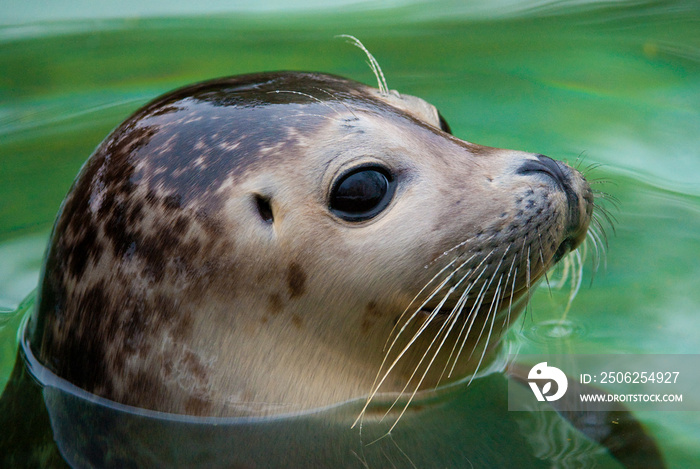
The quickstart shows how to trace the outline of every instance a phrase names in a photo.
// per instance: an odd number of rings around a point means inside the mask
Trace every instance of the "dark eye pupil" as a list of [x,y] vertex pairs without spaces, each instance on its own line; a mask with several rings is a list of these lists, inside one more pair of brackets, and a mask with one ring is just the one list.
[[391,181],[389,175],[378,168],[365,168],[350,173],[342,177],[335,185],[331,195],[330,208],[337,216],[350,221],[361,221],[374,217],[386,207],[391,199]]

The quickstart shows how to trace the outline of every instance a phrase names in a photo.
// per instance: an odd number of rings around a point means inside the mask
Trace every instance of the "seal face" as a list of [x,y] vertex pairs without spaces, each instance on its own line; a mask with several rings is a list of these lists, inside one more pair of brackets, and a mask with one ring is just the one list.
[[84,166],[64,202],[54,228],[42,276],[37,309],[27,328],[33,352],[51,371],[84,389],[117,402],[161,411],[209,416],[266,415],[321,406],[378,392],[409,393],[470,374],[488,361],[496,338],[524,306],[528,289],[559,259],[584,241],[593,204],[591,189],[578,172],[545,156],[481,146],[454,138],[436,109],[421,99],[379,90],[335,76],[311,73],[279,72],[225,78],[193,85],[162,96],[135,113],[106,138]]

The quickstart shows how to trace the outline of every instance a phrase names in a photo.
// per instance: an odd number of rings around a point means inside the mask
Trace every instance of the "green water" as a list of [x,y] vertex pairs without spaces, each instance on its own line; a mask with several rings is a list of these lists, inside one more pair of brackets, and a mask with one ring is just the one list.
[[[207,78],[258,71],[288,69],[332,72],[372,84],[376,83],[360,52],[333,36],[350,33],[360,38],[380,62],[391,88],[427,99],[438,107],[458,137],[481,144],[542,153],[585,166],[603,164],[588,175],[607,183],[596,186],[620,199],[614,236],[610,228],[608,253],[590,288],[590,264],[581,290],[566,317],[572,333],[557,338],[545,325],[563,315],[567,291],[540,289],[524,321],[512,330],[508,339],[522,344],[522,352],[613,353],[700,353],[700,96],[700,4],[692,1],[574,3],[536,8],[527,3],[510,1],[467,7],[460,2],[396,3],[379,9],[371,3],[345,2],[341,9],[277,11],[273,8],[181,17],[182,10],[143,12],[137,17],[75,9],[76,21],[58,11],[42,11],[40,22],[17,2],[0,25],[0,310],[12,311],[35,286],[45,242],[59,204],[84,160],[109,131],[145,102],[175,87]],[[700,414],[689,412],[649,412],[639,416],[657,438],[671,467],[692,467],[700,461]],[[0,386],[4,384],[14,359],[17,318],[0,326]]]

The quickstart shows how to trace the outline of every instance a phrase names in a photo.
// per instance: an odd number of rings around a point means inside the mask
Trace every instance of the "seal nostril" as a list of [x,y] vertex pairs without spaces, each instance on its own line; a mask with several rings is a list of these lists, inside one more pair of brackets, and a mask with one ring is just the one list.
[[522,175],[532,173],[539,173],[544,174],[552,178],[562,190],[566,190],[569,183],[569,177],[564,172],[558,162],[544,155],[537,155],[535,160],[529,159],[519,168],[517,173]]

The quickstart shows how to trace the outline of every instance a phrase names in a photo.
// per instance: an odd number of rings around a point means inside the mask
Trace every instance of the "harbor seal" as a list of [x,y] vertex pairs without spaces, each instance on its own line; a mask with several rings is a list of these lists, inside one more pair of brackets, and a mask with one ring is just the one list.
[[106,138],[85,164],[63,204],[53,230],[40,283],[38,305],[26,328],[34,356],[56,375],[89,392],[122,404],[165,412],[202,416],[265,416],[319,407],[379,393],[408,396],[474,374],[491,360],[498,337],[524,307],[529,291],[549,268],[584,241],[593,209],[593,193],[581,173],[543,155],[481,146],[455,138],[436,109],[424,100],[330,75],[298,72],[274,72],[223,78],[192,85],[164,95],[132,115]]

